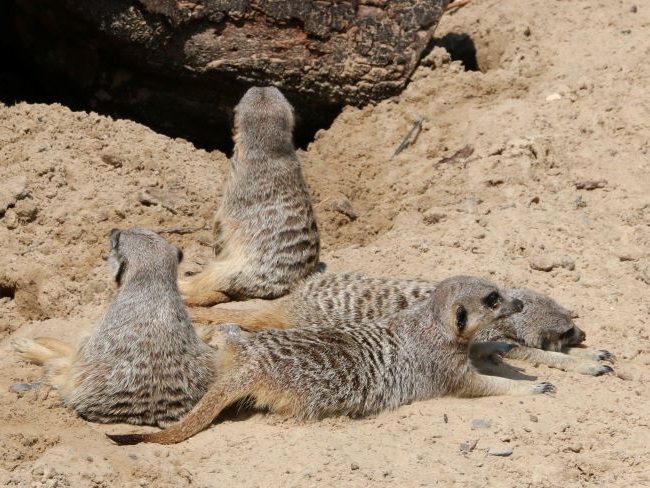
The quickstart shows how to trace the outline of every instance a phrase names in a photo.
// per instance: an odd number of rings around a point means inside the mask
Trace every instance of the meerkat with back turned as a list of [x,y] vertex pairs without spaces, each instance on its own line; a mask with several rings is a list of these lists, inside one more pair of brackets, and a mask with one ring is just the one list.
[[[204,324],[234,322],[251,331],[270,327],[281,328],[315,325],[334,327],[346,324],[363,325],[396,312],[428,297],[438,285],[432,282],[413,280],[400,280],[367,276],[357,273],[340,274],[325,273],[312,275],[297,286],[289,295],[251,310],[232,310],[220,307],[191,311],[193,322]],[[475,338],[471,353],[473,359],[483,359],[495,350],[485,342],[498,342],[517,346],[498,351],[505,357],[525,360],[560,369],[591,375],[599,375],[612,372],[612,368],[597,361],[612,359],[607,351],[590,351],[576,347],[585,340],[585,333],[574,324],[569,311],[548,297],[528,289],[511,289],[506,292],[511,296],[520,299],[524,304],[523,312],[506,318],[479,332]]]
[[26,360],[44,365],[47,382],[58,389],[64,404],[87,420],[105,423],[121,422],[165,426],[177,420],[201,398],[213,380],[215,351],[198,338],[177,288],[177,265],[182,256],[182,252],[151,231],[139,227],[127,230],[111,232],[109,262],[119,289],[101,322],[88,338],[76,349],[56,339],[44,337],[34,339],[14,338],[14,347]]
[[205,306],[236,299],[259,298],[275,298],[286,294],[294,284],[314,272],[318,264],[320,245],[319,236],[310,197],[292,141],[294,118],[292,107],[279,90],[273,87],[255,87],[248,90],[235,109],[234,138],[235,144],[230,176],[214,220],[214,230],[216,260],[207,265],[203,271],[178,283],[187,304]]
[[193,410],[176,425],[158,433],[109,436],[119,444],[130,444],[140,442],[175,443],[186,439],[207,427],[223,408],[240,399],[250,396],[257,406],[302,419],[311,419],[334,415],[365,416],[412,402],[445,395],[468,397],[508,394],[515,395],[548,393],[555,389],[545,382],[535,384],[479,374],[468,359],[468,343],[474,334],[495,321],[520,312],[524,306],[520,300],[507,298],[495,285],[480,279],[460,276],[442,281],[428,298],[387,318],[372,321],[364,326],[308,327],[284,330],[270,329],[255,333],[230,334],[217,352],[217,376],[211,388]]

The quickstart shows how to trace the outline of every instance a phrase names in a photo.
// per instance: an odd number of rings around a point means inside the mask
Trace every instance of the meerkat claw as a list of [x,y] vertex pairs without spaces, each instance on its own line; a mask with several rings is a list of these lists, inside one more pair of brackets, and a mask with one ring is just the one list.
[[533,385],[532,389],[532,393],[537,394],[549,394],[556,393],[556,387],[552,384],[548,382],[540,382],[542,383],[537,383]]
[[595,358],[598,360],[611,362],[615,362],[616,358],[615,355],[610,352],[606,350],[596,350],[598,351],[594,351]]

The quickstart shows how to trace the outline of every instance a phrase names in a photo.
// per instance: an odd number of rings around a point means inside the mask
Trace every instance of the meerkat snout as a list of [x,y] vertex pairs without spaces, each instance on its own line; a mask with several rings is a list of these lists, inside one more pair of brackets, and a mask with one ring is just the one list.
[[574,346],[581,343],[585,341],[586,337],[586,333],[575,325],[574,325],[568,329],[560,335],[560,341],[563,346]]

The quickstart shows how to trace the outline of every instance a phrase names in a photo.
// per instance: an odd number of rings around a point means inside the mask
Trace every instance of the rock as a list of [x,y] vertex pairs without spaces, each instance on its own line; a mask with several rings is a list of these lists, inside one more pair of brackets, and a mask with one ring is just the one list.
[[[100,111],[128,113],[148,125],[166,129],[167,133],[215,145],[230,144],[230,113],[247,87],[275,85],[286,94],[297,110],[303,128],[317,129],[328,125],[344,104],[362,105],[397,95],[403,90],[429,43],[448,0],[398,0],[369,2],[298,0],[269,1],[255,0],[186,1],[126,0],[102,2],[80,2],[72,0],[7,0],[3,37],[11,41],[17,59],[29,60],[29,69],[52,85],[64,87],[87,106],[96,106]],[[54,56],[42,56],[43,52],[58,53]]]
[[340,213],[344,215],[353,221],[358,218],[358,214],[347,197],[342,194],[340,194],[330,199],[327,203],[326,208]]
[[529,261],[530,269],[541,271],[548,272],[556,268],[561,267],[573,271],[575,268],[575,262],[568,257],[561,257],[545,255],[540,256],[533,256]]
[[17,201],[22,199],[28,196],[27,187],[28,180],[24,175],[18,175],[10,178],[0,184],[0,218],[4,215],[7,209],[15,205]]
[[563,98],[562,95],[556,92],[551,94],[546,97],[546,101],[555,101],[559,100]]
[[630,8],[630,12],[633,13],[637,13],[638,9],[636,5],[632,5]]
[[530,421],[537,423],[538,421],[538,417],[534,415],[531,414],[529,417]]
[[38,209],[35,203],[30,200],[22,200],[16,204],[15,209],[16,214],[18,221],[22,224],[26,224],[32,222],[36,219],[38,213]]
[[350,468],[352,471],[359,470],[360,466],[356,462],[352,462],[350,466]]
[[431,208],[424,212],[423,217],[424,222],[429,225],[437,224],[441,221],[446,218],[446,212],[440,208],[435,207]]
[[487,454],[492,456],[503,457],[507,457],[513,454],[514,450],[510,447],[503,447],[501,448],[489,448]]
[[607,183],[607,180],[579,180],[574,183],[577,190],[578,189],[583,189],[589,191],[606,187]]
[[473,430],[490,428],[492,424],[490,420],[488,419],[482,419],[478,418],[480,419],[473,419],[471,422],[471,429]]
[[10,391],[16,393],[24,393],[33,389],[37,388],[41,386],[41,383],[36,382],[38,383],[16,383],[12,384],[9,388]]
[[439,68],[451,62],[451,56],[448,51],[444,48],[439,46],[435,46],[429,54],[422,59],[421,64],[424,66],[429,66],[435,68]]
[[478,443],[478,440],[469,440],[464,442],[459,445],[459,450],[462,452],[468,453],[473,451],[476,447]]

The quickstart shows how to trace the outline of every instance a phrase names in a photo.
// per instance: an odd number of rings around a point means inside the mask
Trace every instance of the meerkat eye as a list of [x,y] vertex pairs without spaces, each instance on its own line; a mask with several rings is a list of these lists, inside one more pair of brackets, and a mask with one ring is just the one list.
[[463,332],[465,330],[467,323],[467,311],[464,306],[459,306],[456,312],[456,316],[457,326],[459,332]]
[[184,255],[182,250],[179,248],[177,248],[177,259],[178,263],[181,263],[183,259]]
[[494,291],[493,291],[483,299],[483,303],[488,307],[492,309],[496,308],[500,303],[501,301],[501,297],[498,292]]
[[572,327],[564,332],[560,335],[560,339],[567,339],[571,337],[574,333],[574,327]]

